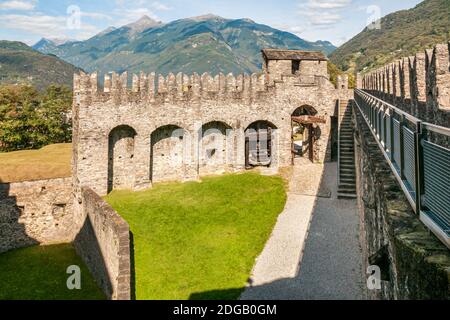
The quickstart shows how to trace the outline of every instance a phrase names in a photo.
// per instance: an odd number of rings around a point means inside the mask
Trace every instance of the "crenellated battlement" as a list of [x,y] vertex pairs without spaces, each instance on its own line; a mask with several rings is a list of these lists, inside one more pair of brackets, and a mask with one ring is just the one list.
[[408,112],[424,120],[446,126],[450,126],[449,120],[450,108],[450,43],[446,44],[438,44],[432,49],[428,49],[418,53],[414,56],[404,57],[375,70],[363,75],[361,83],[362,88],[371,92],[394,104],[401,106]]
[[[202,175],[240,171],[251,165],[250,160],[254,153],[250,151],[248,137],[255,129],[263,135],[272,132],[270,150],[270,169],[275,169],[292,165],[293,139],[292,116],[303,116],[312,113],[324,120],[315,125],[314,147],[310,145],[310,159],[322,163],[331,157],[330,134],[337,99],[350,100],[353,96],[353,91],[348,89],[348,78],[340,77],[338,89],[329,80],[326,60],[322,54],[293,50],[270,50],[265,53],[262,72],[251,74],[197,74],[171,73],[167,75],[143,72],[133,74],[112,72],[105,75],[80,73],[74,76],[73,131],[74,157],[73,161],[74,185],[87,186],[103,196],[113,189],[144,189],[156,182],[179,180],[196,180]],[[255,164],[268,165],[257,155]]]
[[[243,74],[235,76],[231,73],[227,75],[221,73],[212,77],[209,73],[188,75],[181,73],[176,74],[171,73],[166,76],[149,73],[132,74],[130,87],[127,72],[120,74],[114,72],[104,75],[103,88],[99,84],[98,73],[87,74],[82,72],[74,75],[74,96],[82,96],[94,102],[101,102],[113,100],[117,103],[121,103],[142,101],[160,103],[178,101],[188,101],[218,99],[229,100],[250,100],[255,99],[261,95],[269,92],[275,85],[274,79],[268,74]],[[302,80],[298,79],[297,83],[301,84]]]

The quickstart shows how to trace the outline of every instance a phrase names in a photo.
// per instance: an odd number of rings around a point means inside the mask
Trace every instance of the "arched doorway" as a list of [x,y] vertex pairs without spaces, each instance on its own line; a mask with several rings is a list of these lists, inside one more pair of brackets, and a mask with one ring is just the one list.
[[132,189],[134,184],[134,148],[136,132],[134,129],[125,125],[114,128],[110,133],[108,139],[108,193],[115,189]]
[[199,164],[199,175],[209,174],[213,174],[225,171],[227,165],[232,165],[232,153],[233,149],[232,136],[232,130],[230,126],[223,122],[217,121],[213,121],[203,125],[201,130],[200,139]]
[[168,125],[157,128],[151,135],[150,178],[152,182],[171,181],[178,180],[184,176],[185,164],[185,159],[186,145],[185,147],[186,134],[185,130],[175,125]]
[[257,121],[249,125],[245,132],[245,165],[247,169],[259,166],[265,166],[269,167],[273,162],[274,151],[273,140],[276,126],[268,121]]
[[315,124],[321,123],[325,123],[325,120],[317,116],[318,112],[314,107],[307,105],[303,105],[295,110],[291,115],[292,133],[292,150],[293,160],[298,157],[303,157],[307,158],[312,162],[314,162],[314,150],[315,142],[318,138],[320,134],[320,128]]

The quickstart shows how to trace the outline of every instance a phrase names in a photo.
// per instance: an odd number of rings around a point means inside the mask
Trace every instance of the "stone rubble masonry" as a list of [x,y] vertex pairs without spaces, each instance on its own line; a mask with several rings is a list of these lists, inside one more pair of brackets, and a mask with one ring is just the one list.
[[153,182],[172,180],[196,180],[202,175],[245,170],[245,132],[253,123],[261,121],[273,127],[272,145],[273,159],[271,166],[276,169],[292,165],[292,131],[291,116],[299,107],[312,106],[327,123],[317,125],[314,158],[315,162],[324,162],[331,159],[331,121],[338,99],[352,100],[354,91],[348,89],[347,79],[339,78],[339,90],[332,85],[326,72],[326,62],[301,61],[298,73],[292,74],[293,65],[290,60],[271,63],[263,74],[241,75],[237,76],[220,74],[213,77],[207,73],[200,75],[170,74],[166,77],[142,73],[132,76],[132,87],[128,88],[127,73],[106,75],[103,90],[98,89],[96,72],[90,75],[83,73],[74,76],[72,178],[0,185],[0,252],[31,245],[72,242],[108,299],[131,299],[130,231],[128,224],[100,197],[115,188],[142,189],[151,187]]
[[434,124],[450,128],[450,43],[448,44],[438,44],[432,49],[428,49],[413,56],[401,59],[363,75],[361,82],[358,87],[364,89],[370,93],[392,104],[424,121]]
[[81,191],[81,198],[82,218],[83,224],[74,242],[75,248],[86,264],[97,283],[109,299],[116,300],[129,300],[131,297],[131,276],[130,231],[128,223],[90,188],[83,188]]
[[76,230],[73,227],[72,205],[73,201],[72,190],[72,180],[69,178],[2,184],[0,184],[0,253],[19,248],[41,243],[46,244],[71,242],[76,234]]
[[359,206],[365,231],[366,243],[365,250],[368,258],[366,267],[370,265],[379,265],[383,274],[382,289],[368,292],[372,299],[426,300],[433,299],[446,300],[450,299],[450,251],[436,237],[429,232],[414,212],[385,159],[380,149],[357,107],[355,107],[355,149]]
[[81,197],[74,197],[74,190],[72,186],[72,178],[62,178],[57,179],[0,184],[0,253],[24,247],[35,245],[47,245],[73,242],[78,253],[83,259],[97,282],[108,298],[121,300],[130,299],[131,293],[130,270],[130,233],[128,225],[115,211],[90,189],[84,189],[78,193]]
[[[330,129],[331,117],[335,115],[336,100],[353,98],[353,92],[342,82],[343,89],[337,90],[322,71],[326,69],[326,62],[322,62],[316,74],[292,74],[292,62],[280,61],[270,65],[264,74],[241,75],[237,76],[220,74],[213,77],[207,73],[200,75],[170,74],[166,77],[143,73],[132,76],[132,87],[128,89],[126,72],[121,75],[114,73],[106,75],[103,90],[98,87],[97,73],[89,74],[81,73],[74,76],[74,96],[73,175],[75,185],[90,187],[101,196],[106,195],[110,190],[122,188],[137,190],[147,189],[155,182],[173,180],[199,180],[199,175],[241,171],[245,166],[245,130],[256,121],[264,121],[276,129],[274,135],[278,145],[273,149],[275,156],[271,166],[276,169],[292,165],[292,135],[291,116],[296,109],[305,105],[313,107],[327,123],[318,125],[314,157],[316,162],[325,162],[331,159]],[[228,128],[226,136],[216,139],[228,142],[226,147],[211,151],[204,147],[212,137],[203,137],[204,128],[213,128],[215,123],[218,134]],[[213,158],[209,167],[203,160],[207,157]],[[114,137],[125,137],[127,142],[120,142]],[[311,63],[304,71],[312,73]],[[123,130],[129,133],[116,133]],[[185,141],[199,142],[189,144]]]

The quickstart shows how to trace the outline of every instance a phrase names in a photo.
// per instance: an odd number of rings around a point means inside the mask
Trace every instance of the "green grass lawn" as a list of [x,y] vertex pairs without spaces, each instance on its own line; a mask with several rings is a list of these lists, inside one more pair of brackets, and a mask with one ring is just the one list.
[[[89,272],[82,261],[76,254],[75,250],[71,244],[64,244],[63,245],[41,246],[37,246],[11,251],[6,253],[0,254],[0,300],[91,300],[106,299],[102,291],[98,288]],[[70,274],[66,273],[67,267],[72,265],[78,265],[81,269],[81,290],[68,290],[66,282]]]
[[34,180],[51,179],[55,178],[70,177],[71,173],[71,162],[72,148],[71,144],[53,144],[38,150],[27,150],[4,153],[0,153],[0,183],[7,183]]
[[202,182],[176,183],[156,185],[153,189],[144,192],[116,191],[105,198],[129,223],[134,237],[134,254],[136,299],[235,299],[239,297],[249,277],[256,258],[260,253],[269,237],[279,215],[283,209],[286,200],[285,183],[281,177],[269,177],[252,173],[204,178]]

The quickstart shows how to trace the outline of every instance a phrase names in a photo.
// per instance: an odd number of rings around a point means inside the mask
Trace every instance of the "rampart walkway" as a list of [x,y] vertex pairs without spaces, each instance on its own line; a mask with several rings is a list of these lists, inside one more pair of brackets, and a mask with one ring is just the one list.
[[247,288],[240,299],[323,299],[365,299],[363,261],[359,237],[360,226],[356,200],[337,199],[336,163],[321,165],[298,163],[294,168],[287,205],[284,211],[280,216],[272,235],[254,268],[252,278],[252,286]]

